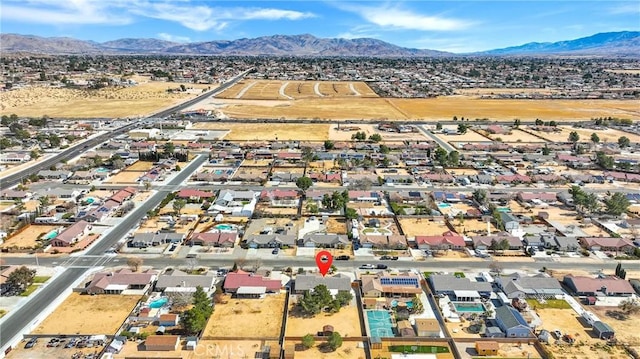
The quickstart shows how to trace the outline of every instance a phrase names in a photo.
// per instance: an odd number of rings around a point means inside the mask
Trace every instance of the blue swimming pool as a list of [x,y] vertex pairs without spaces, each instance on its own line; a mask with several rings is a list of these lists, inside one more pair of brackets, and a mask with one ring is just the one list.
[[380,338],[385,337],[395,337],[393,330],[394,325],[393,325],[390,313],[384,310],[366,310],[366,313],[368,321],[371,336]]
[[438,208],[443,208],[441,209],[450,208],[451,206],[451,204],[447,203],[438,203]]
[[232,230],[234,229],[233,225],[227,224],[219,224],[215,226],[216,229],[223,230],[228,230],[226,231]]
[[[414,308],[413,307],[413,302],[409,301],[411,302],[403,302],[405,303],[407,308],[410,309]],[[395,299],[391,301],[391,306],[395,308],[398,304],[399,302]]]
[[457,312],[472,312],[479,313],[487,311],[482,303],[475,303],[471,302],[469,303],[453,303],[454,306]]
[[164,297],[160,298],[151,302],[150,301],[149,307],[155,309],[161,308],[168,302],[168,298],[167,297]]
[[101,167],[99,168],[98,168],[94,171],[98,172],[103,173],[109,172],[109,170],[105,168]]
[[45,235],[44,238],[45,240],[49,240],[55,238],[58,234],[58,230],[53,230]]

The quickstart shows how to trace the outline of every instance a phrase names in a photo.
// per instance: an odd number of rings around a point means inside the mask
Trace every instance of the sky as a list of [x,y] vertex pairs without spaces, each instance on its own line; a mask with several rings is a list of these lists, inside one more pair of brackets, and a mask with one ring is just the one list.
[[0,32],[51,37],[70,37],[101,42],[123,38],[155,38],[178,42],[195,42],[260,37],[258,36],[309,34],[324,38],[374,38],[405,47],[465,53],[519,45],[529,42],[550,42],[575,39],[601,32],[624,31],[640,31],[640,1],[593,0],[495,1],[448,1],[414,0],[404,1],[322,0],[245,1],[187,0],[0,0]]

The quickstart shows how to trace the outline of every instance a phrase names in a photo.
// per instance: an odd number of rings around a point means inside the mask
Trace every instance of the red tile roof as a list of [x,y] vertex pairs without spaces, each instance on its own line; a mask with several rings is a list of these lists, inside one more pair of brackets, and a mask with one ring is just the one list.
[[198,190],[196,189],[183,189],[178,192],[177,197],[182,198],[189,198],[193,197],[198,198],[210,198],[214,196],[214,194],[210,192]]
[[424,244],[428,244],[432,246],[449,245],[460,247],[465,247],[465,242],[463,237],[454,232],[448,231],[439,236],[416,236],[415,241],[417,245]]
[[251,273],[239,272],[232,273],[228,273],[224,283],[224,290],[236,291],[239,287],[266,287],[268,291],[278,291],[281,287],[281,280],[274,280],[266,279],[259,275],[255,275]]

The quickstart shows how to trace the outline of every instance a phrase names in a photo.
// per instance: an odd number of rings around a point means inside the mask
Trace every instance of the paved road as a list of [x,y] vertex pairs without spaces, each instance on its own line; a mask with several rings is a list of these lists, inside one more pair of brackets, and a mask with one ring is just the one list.
[[20,183],[25,178],[31,175],[58,163],[63,160],[73,158],[79,155],[88,148],[93,147],[114,137],[139,126],[143,122],[152,119],[161,119],[202,101],[211,96],[215,96],[230,87],[243,78],[251,70],[247,70],[227,82],[216,88],[197,97],[165,110],[159,112],[150,116],[145,119],[138,120],[119,128],[104,134],[95,137],[72,146],[56,155],[41,161],[21,171],[17,172],[5,177],[0,180],[0,190],[4,190]]
[[[98,265],[102,262],[94,257],[87,257],[74,261],[75,265],[67,269],[44,288],[32,294],[28,302],[14,311],[0,326],[0,347],[4,350],[9,341],[17,335],[27,326],[34,321],[42,309],[47,307],[53,298],[57,298],[75,281],[82,277],[94,265]],[[135,224],[142,217],[150,210],[156,207],[169,192],[159,191],[137,208],[98,242],[87,252],[88,256],[102,255],[108,249],[118,242]],[[170,184],[179,184],[187,178],[202,164],[207,160],[207,156],[200,156],[195,159],[170,181]],[[43,265],[47,263],[43,258]],[[82,259],[89,259],[88,263]]]
[[457,150],[455,148],[445,141],[444,141],[437,136],[433,134],[430,130],[424,128],[424,126],[417,126],[417,129],[423,133],[424,135],[433,140],[437,143],[444,149],[448,152],[452,152]]

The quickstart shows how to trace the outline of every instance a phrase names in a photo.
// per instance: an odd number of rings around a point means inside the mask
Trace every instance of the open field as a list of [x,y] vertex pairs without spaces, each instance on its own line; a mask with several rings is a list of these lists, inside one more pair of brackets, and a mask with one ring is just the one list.
[[[450,135],[442,133],[437,133],[434,135],[446,142],[489,142],[492,140],[472,130],[468,130],[465,134],[452,134]],[[455,127],[453,126],[445,126],[448,127]]]
[[302,351],[295,351],[295,359],[334,359],[338,358],[343,359],[365,359],[365,353],[361,342],[349,341],[343,341],[342,346],[333,352],[325,352],[319,348],[324,342],[320,341],[316,341],[316,345],[309,349]]
[[236,299],[229,296],[225,295],[223,299],[223,303],[217,304],[215,310],[204,331],[203,337],[236,337],[259,338],[274,338],[279,336],[282,323],[282,315],[284,311],[284,303],[285,297],[282,293],[281,294],[268,295],[263,299]]
[[290,100],[297,99],[325,97],[379,97],[375,93],[369,86],[362,82],[309,81],[289,81],[267,80],[243,80],[233,86],[217,96],[218,98],[233,99],[258,100],[280,100],[285,99]]
[[456,89],[455,92],[456,95],[486,95],[509,94],[545,94],[545,95],[557,93],[561,93],[563,91],[559,90],[546,88],[465,88],[463,89]]
[[323,141],[329,138],[329,124],[296,124],[278,125],[263,123],[198,123],[193,126],[194,129],[227,129],[231,132],[224,138],[228,140],[273,140],[277,138],[279,140],[298,140],[302,139],[310,141]]
[[138,161],[125,168],[123,171],[146,171],[150,170],[153,166],[153,162],[142,161]]
[[618,307],[594,306],[590,306],[589,310],[595,314],[602,320],[613,328],[616,333],[616,337],[618,340],[640,349],[640,334],[638,331],[638,323],[640,320],[640,313],[636,313],[620,316],[615,315],[620,313]]
[[147,172],[145,171],[137,171],[125,170],[127,171],[122,171],[113,176],[109,177],[105,183],[134,183],[138,181],[136,180]]
[[542,143],[547,142],[542,139],[525,132],[518,129],[511,129],[511,134],[487,134],[491,139],[495,140],[499,138],[504,142],[521,142]]
[[178,89],[181,83],[159,82],[141,82],[137,85],[123,88],[105,88],[98,90],[81,90],[62,88],[36,87],[28,87],[0,93],[0,114],[16,113],[20,116],[30,116],[39,117],[45,115],[56,117],[85,118],[98,117],[120,117],[146,115],[196,96],[204,89],[210,87],[217,87],[217,85],[202,85],[185,83],[186,88],[193,88],[199,90],[193,91],[167,93],[167,89]]
[[221,358],[244,358],[242,357],[254,358],[256,352],[259,352],[265,344],[265,341],[257,340],[240,340],[236,341],[228,340],[200,340],[195,351],[186,351],[182,353],[184,359],[206,359],[218,357]]
[[[450,222],[455,229],[457,233],[472,235],[478,235],[487,233],[487,222],[477,219],[464,219],[462,222],[457,219],[455,219]],[[496,233],[499,231],[492,222],[488,222],[492,233]]]
[[349,305],[340,309],[339,313],[321,313],[313,317],[305,317],[295,302],[296,301],[291,299],[289,315],[287,322],[286,336],[301,337],[307,334],[311,334],[315,335],[316,332],[322,331],[323,325],[332,325],[335,331],[339,332],[343,337],[347,336],[352,337],[361,335],[361,331],[357,308],[355,305]]
[[590,135],[595,132],[599,137],[601,142],[617,142],[618,138],[622,136],[628,137],[632,143],[640,141],[640,136],[613,129],[606,129],[598,130],[575,128],[567,126],[560,126],[557,128],[561,129],[561,132],[549,132],[551,133],[536,131],[529,129],[527,130],[545,138],[552,142],[568,142],[569,135],[572,131],[576,131],[580,136],[580,141],[585,142],[590,142]]
[[57,225],[38,225],[32,224],[18,234],[7,239],[0,246],[2,248],[7,248],[15,246],[19,248],[31,248],[36,247],[38,243],[36,240],[40,235],[46,234],[54,230],[61,228],[63,226]]
[[[139,300],[140,296],[110,295],[98,295],[94,296],[84,295],[77,293],[72,293],[64,302],[33,331],[34,334],[80,334],[93,335],[100,334],[113,335],[129,314]],[[87,320],[87,318],[99,318],[99,320]]]
[[407,237],[414,237],[417,235],[436,235],[441,234],[449,230],[449,229],[445,223],[444,220],[440,221],[432,221],[428,219],[404,217],[405,218],[397,218],[401,226],[403,231]]
[[480,99],[464,96],[448,96],[428,99],[336,98],[312,98],[293,101],[281,101],[275,106],[269,103],[233,101],[225,106],[222,100],[212,108],[219,108],[228,116],[240,118],[254,118],[258,117],[295,119],[299,118],[344,119],[356,120],[363,119],[416,120],[420,119],[435,120],[451,119],[455,115],[473,119],[478,118],[489,118],[493,120],[512,122],[515,117],[528,121],[538,118],[546,120],[588,120],[594,117],[609,116],[624,118],[636,118],[639,112],[634,101],[614,100],[509,100]]

